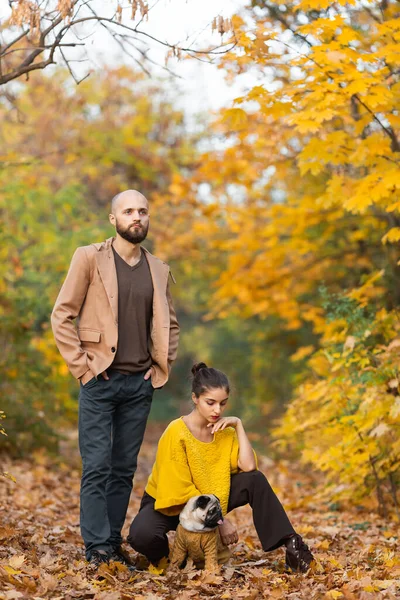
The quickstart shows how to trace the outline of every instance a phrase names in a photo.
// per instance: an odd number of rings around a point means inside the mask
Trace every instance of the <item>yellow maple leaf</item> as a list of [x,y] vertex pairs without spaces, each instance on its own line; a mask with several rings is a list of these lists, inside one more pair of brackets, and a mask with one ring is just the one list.
[[326,598],[331,598],[335,600],[343,596],[343,593],[339,590],[331,590],[326,593]]
[[394,242],[398,242],[400,239],[400,227],[393,227],[383,236],[382,241],[385,245],[388,241],[389,243]]
[[164,574],[168,566],[168,559],[164,556],[159,562],[157,565],[150,564],[148,570],[151,574],[159,576],[160,575]]

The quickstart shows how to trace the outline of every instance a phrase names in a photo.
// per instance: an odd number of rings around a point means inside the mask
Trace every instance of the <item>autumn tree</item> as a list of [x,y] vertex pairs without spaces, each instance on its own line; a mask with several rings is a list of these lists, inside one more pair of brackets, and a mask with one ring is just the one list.
[[154,228],[160,236],[174,214],[168,207],[168,195],[162,195],[172,180],[175,171],[189,168],[193,155],[191,137],[186,133],[181,112],[163,99],[160,89],[143,81],[144,76],[123,68],[105,71],[96,78],[89,79],[73,90],[67,73],[60,71],[51,78],[38,74],[25,86],[14,92],[11,100],[8,93],[3,95],[0,105],[1,136],[0,177],[1,252],[0,281],[0,336],[2,344],[0,363],[2,408],[7,416],[7,436],[1,444],[24,452],[36,445],[55,448],[58,428],[76,414],[76,388],[55,346],[49,323],[51,309],[76,246],[98,241],[113,234],[107,223],[110,199],[123,188],[137,187],[154,199],[154,206],[164,204]]
[[[224,263],[210,301],[210,317],[258,318],[261,337],[269,319],[275,316],[277,331],[300,331],[305,326],[318,337],[295,354],[300,361],[310,356],[296,401],[278,435],[296,438],[305,458],[326,471],[332,479],[345,484],[343,498],[376,490],[381,504],[385,490],[394,498],[399,476],[399,448],[391,442],[396,438],[399,415],[393,406],[398,400],[397,366],[389,348],[398,335],[396,308],[399,303],[398,271],[399,209],[399,114],[400,73],[398,69],[400,20],[398,3],[327,2],[320,0],[272,3],[254,0],[249,10],[233,20],[238,46],[221,61],[230,78],[252,71],[259,83],[235,101],[234,106],[222,111],[214,126],[214,134],[225,142],[218,149],[205,152],[194,176],[180,185],[198,199],[205,184],[209,187],[208,202],[196,204],[200,215],[193,232],[203,235],[212,251],[218,252]],[[320,291],[322,283],[337,305],[341,298],[352,309],[338,316],[335,330]],[[368,325],[354,333],[353,317],[366,308]],[[343,385],[342,405],[339,401],[332,367],[337,363]],[[336,348],[323,369],[312,369],[312,365],[328,352],[327,345]],[[347,430],[348,436],[339,460],[332,458]],[[315,384],[323,391],[314,404],[309,399]],[[377,409],[371,413],[366,397],[377,400]],[[356,370],[362,379],[348,393]],[[329,436],[325,436],[326,418],[332,425]],[[368,283],[379,279],[379,284],[364,292]],[[293,424],[300,413],[302,417],[298,430]],[[355,338],[354,346],[345,343],[348,336]],[[351,474],[357,471],[360,476],[351,483]],[[359,434],[353,427],[359,417]],[[364,442],[365,453],[358,452]]]

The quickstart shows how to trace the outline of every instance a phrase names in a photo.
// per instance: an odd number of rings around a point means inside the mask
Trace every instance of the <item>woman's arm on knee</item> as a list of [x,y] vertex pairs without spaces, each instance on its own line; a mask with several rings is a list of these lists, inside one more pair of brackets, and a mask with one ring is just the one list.
[[245,472],[250,471],[257,469],[257,466],[254,454],[254,452],[240,419],[238,419],[238,424],[236,429],[239,445],[238,466],[240,470]]
[[254,452],[241,421],[238,417],[231,416],[233,417],[223,417],[216,422],[213,426],[212,424],[211,432],[214,433],[219,430],[223,430],[226,427],[235,427],[239,446],[238,461],[238,466],[241,471],[247,472],[257,469],[257,465]]

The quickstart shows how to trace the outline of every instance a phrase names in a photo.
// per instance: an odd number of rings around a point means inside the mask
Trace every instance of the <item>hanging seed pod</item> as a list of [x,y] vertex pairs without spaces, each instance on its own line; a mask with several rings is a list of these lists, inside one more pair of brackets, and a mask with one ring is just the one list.
[[131,19],[134,20],[136,16],[136,13],[138,9],[138,1],[136,0],[132,0],[132,6]]
[[218,31],[222,36],[224,32],[224,20],[222,16],[219,16],[218,19]]
[[121,23],[122,17],[122,8],[120,4],[118,4],[116,11],[116,21],[119,23]]
[[73,10],[72,1],[70,0],[58,0],[57,7],[57,9],[64,20],[72,16]]
[[147,1],[141,0],[139,0],[140,12],[142,17],[148,17],[148,14],[149,10]]
[[226,33],[228,32],[233,31],[233,25],[231,19],[227,18],[224,21],[224,29]]

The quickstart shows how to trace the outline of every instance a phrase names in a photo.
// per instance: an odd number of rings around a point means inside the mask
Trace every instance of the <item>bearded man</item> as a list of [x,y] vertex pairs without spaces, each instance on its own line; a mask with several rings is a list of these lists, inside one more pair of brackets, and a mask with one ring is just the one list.
[[94,569],[111,559],[130,564],[128,558],[121,547],[122,539],[121,534],[132,488],[132,482],[151,404],[154,388],[160,388],[167,382],[172,364],[177,354],[179,327],[169,291],[169,276],[174,281],[168,265],[148,252],[141,244],[147,236],[150,218],[148,200],[136,190],[127,190],[113,197],[109,219],[116,231],[116,236],[105,241],[78,248],[73,256],[68,273],[57,299],[51,317],[53,331],[58,348],[73,376],[80,381],[79,404],[79,446],[83,464],[80,501],[80,515],[81,533],[86,547],[86,558]]

